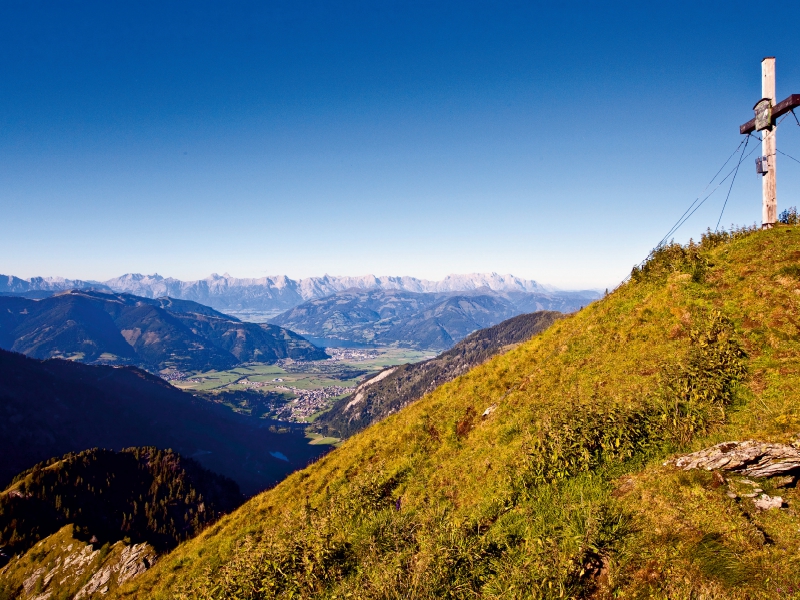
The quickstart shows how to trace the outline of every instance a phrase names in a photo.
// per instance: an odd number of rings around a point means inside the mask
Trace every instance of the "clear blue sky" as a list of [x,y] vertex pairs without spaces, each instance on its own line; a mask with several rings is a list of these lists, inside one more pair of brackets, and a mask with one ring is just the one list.
[[[349,274],[388,274],[438,278],[452,272],[507,272],[564,287],[606,287],[618,281],[657,243],[741,140],[737,130],[760,95],[760,59],[776,55],[778,96],[800,93],[800,3],[776,3],[765,10],[752,2],[391,2],[104,2],[8,0],[0,3],[0,273],[102,279],[128,272],[158,273],[188,279],[226,271],[235,276]],[[751,156],[744,162],[722,223],[760,223],[760,185]],[[800,165],[779,157],[778,209],[800,204]],[[721,189],[679,232],[682,241],[716,224],[726,189]],[[778,132],[778,148],[800,159],[800,127],[786,120]]]

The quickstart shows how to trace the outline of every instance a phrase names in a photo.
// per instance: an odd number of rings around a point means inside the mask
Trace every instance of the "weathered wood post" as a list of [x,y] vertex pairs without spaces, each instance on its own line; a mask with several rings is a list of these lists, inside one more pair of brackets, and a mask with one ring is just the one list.
[[[762,154],[766,159],[767,163],[762,182],[762,227],[767,228],[773,227],[777,220],[776,173],[776,129],[772,124],[762,131]],[[767,57],[762,60],[762,98],[770,101],[770,109],[775,108],[776,100],[775,67],[775,57]]]
[[755,131],[761,132],[762,138],[762,155],[756,159],[757,172],[763,175],[762,188],[762,227],[767,228],[773,227],[777,221],[776,174],[776,133],[777,119],[800,106],[800,94],[793,94],[776,104],[775,67],[775,57],[767,57],[762,60],[762,98],[753,108],[755,117],[746,123],[740,126],[740,133],[749,135]]

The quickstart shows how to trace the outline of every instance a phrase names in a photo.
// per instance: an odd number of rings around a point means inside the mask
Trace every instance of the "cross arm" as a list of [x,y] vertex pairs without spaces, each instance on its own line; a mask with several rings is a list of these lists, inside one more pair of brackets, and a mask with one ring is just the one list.
[[[773,121],[784,114],[788,113],[793,109],[800,106],[800,94],[793,94],[773,107],[772,112],[772,117]],[[755,131],[755,118],[740,126],[740,134],[747,134]]]

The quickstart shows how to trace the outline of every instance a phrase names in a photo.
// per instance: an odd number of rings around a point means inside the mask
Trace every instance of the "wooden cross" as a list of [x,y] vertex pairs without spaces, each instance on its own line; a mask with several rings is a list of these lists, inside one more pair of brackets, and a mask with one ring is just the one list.
[[776,133],[775,126],[777,118],[791,111],[800,105],[800,94],[793,94],[779,103],[775,104],[775,57],[767,57],[762,60],[762,99],[754,106],[755,118],[740,126],[740,134],[749,134],[755,131],[762,131],[762,156],[756,159],[757,171],[763,175],[762,184],[762,228],[772,228],[777,220],[776,175]]

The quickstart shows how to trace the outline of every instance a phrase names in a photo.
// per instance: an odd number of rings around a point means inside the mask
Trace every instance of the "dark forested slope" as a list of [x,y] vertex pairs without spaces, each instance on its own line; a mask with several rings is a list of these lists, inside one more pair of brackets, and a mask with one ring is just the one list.
[[428,361],[387,368],[363,383],[350,395],[337,401],[331,410],[319,417],[314,424],[321,432],[338,437],[347,437],[399,410],[441,385],[452,380],[513,345],[525,341],[550,326],[562,314],[554,311],[541,311],[511,318],[497,325],[474,332],[447,351]]
[[161,552],[193,536],[208,524],[240,505],[244,499],[235,482],[205,469],[193,460],[184,458],[169,450],[146,447],[125,449],[120,452],[96,449],[73,453],[41,463],[15,477],[11,485],[0,493],[0,545],[8,555],[23,552],[40,540],[54,533],[66,524],[73,523],[76,535],[100,544],[113,543],[124,538],[133,543],[147,542]]
[[96,447],[115,449],[137,446],[153,446],[172,449],[186,457],[196,457],[205,467],[234,479],[248,495],[272,485],[294,470],[303,467],[324,452],[324,446],[309,446],[301,429],[279,423],[281,434],[268,420],[247,418],[181,391],[156,377],[136,368],[89,365],[56,359],[41,361],[0,349],[0,486],[18,473],[52,457]]

